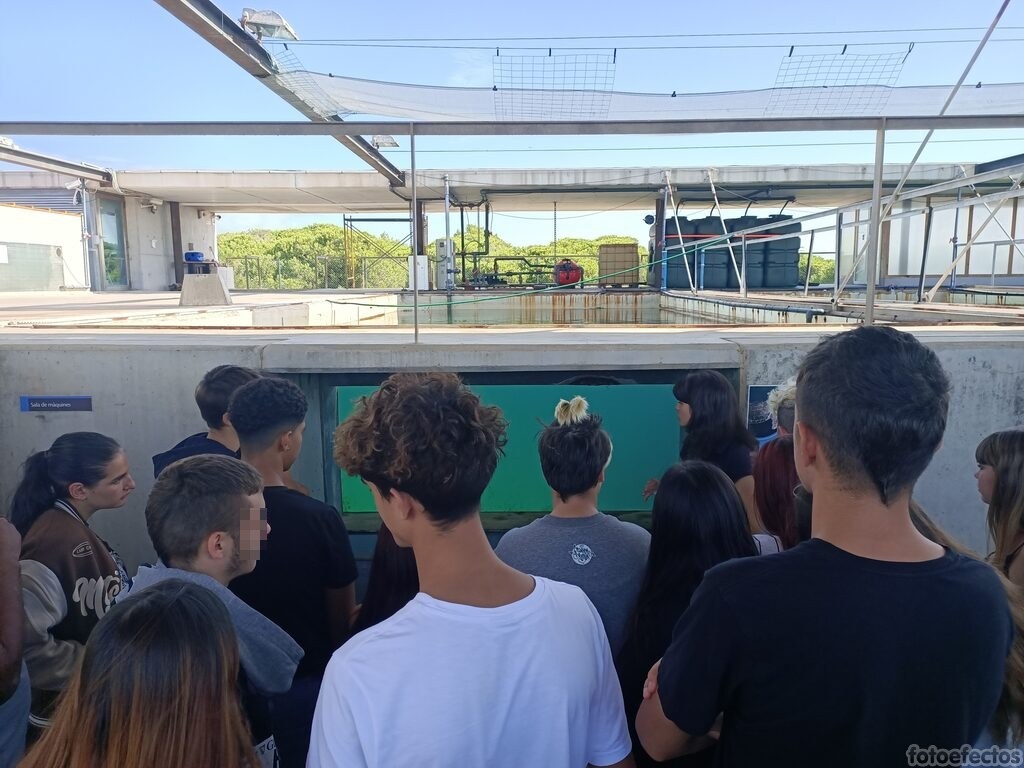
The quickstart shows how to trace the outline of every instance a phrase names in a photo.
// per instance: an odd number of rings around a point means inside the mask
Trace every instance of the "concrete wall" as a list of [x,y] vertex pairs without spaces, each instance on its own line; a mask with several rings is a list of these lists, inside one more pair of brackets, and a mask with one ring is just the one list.
[[208,260],[217,258],[216,243],[216,215],[211,211],[203,210],[202,215],[197,207],[180,206],[182,245],[184,251],[194,250],[203,252]]
[[173,281],[173,253],[171,237],[169,208],[165,204],[154,208],[140,206],[140,198],[126,197],[124,201],[125,211],[125,226],[131,288],[138,290],[165,290]]
[[[327,333],[283,331],[211,332],[0,332],[0,457],[0,491],[7,497],[17,482],[19,464],[33,451],[46,448],[61,433],[82,429],[101,431],[120,440],[128,455],[139,488],[123,510],[99,513],[94,525],[132,565],[152,557],[142,514],[152,479],[151,456],[203,427],[192,398],[194,386],[205,371],[221,363],[235,363],[287,374],[302,386],[310,402],[309,427],[297,476],[317,493],[323,493],[324,468],[330,466],[330,415],[320,408],[330,401],[330,387],[322,373],[442,368],[459,371],[501,371],[716,368],[739,368],[742,385],[781,382],[794,373],[801,357],[828,328],[719,329],[706,331],[673,329],[505,329],[482,332],[423,330],[418,345],[412,345],[408,329]],[[944,444],[919,485],[917,498],[950,532],[979,551],[987,551],[983,507],[975,491],[973,450],[980,438],[991,431],[1024,422],[1024,329],[943,328],[914,331],[937,351],[954,381],[951,415]],[[17,411],[17,395],[92,395],[95,410],[87,413],[28,414]]]
[[[134,197],[125,197],[125,225],[132,283],[131,288],[138,290],[166,290],[174,281],[173,252],[170,211],[167,204],[156,206],[155,210],[140,204],[145,199]],[[211,212],[205,212],[200,217],[198,208],[182,206],[180,210],[182,242],[183,251],[195,250],[203,252],[209,260],[216,258],[216,216]]]
[[[77,214],[7,205],[0,205],[0,244],[42,245],[60,249],[59,259],[63,269],[63,288],[86,288],[89,284],[87,263],[82,232],[82,216]],[[0,264],[0,275],[5,265]]]

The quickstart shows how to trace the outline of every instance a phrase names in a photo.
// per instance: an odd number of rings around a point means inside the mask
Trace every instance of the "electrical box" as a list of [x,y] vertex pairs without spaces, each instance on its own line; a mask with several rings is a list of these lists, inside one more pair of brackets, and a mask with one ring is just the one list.
[[439,239],[435,241],[435,256],[436,260],[434,286],[435,290],[441,290],[449,287],[449,276],[454,286],[454,273],[449,274],[449,270],[455,268],[454,262],[455,256],[454,245],[451,239]]

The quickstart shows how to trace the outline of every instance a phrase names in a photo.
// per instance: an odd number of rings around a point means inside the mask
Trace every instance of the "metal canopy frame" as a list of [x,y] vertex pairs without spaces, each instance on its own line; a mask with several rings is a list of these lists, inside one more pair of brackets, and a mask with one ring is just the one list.
[[[235,63],[311,120],[321,122],[326,120],[341,121],[339,117],[325,118],[295,93],[279,84],[273,77],[279,73],[272,56],[254,39],[210,0],[155,0],[158,4]],[[384,157],[360,133],[352,134],[331,134],[342,144],[386,178],[394,186],[405,186],[404,174]]]
[[991,115],[808,117],[764,119],[707,119],[644,121],[441,121],[420,122],[370,121],[352,122],[251,121],[0,121],[0,135],[172,136],[176,135],[199,136],[361,136],[367,134],[442,136],[632,135],[856,131],[875,131],[884,126],[886,132],[909,130],[963,130],[1024,128],[1024,114]]

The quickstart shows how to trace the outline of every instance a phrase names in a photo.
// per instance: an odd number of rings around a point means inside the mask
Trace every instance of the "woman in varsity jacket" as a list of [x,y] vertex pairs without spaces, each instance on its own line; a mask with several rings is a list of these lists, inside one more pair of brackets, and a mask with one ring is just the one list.
[[89,527],[89,520],[98,510],[122,507],[135,486],[125,455],[116,441],[99,433],[80,432],[61,435],[48,450],[32,454],[24,464],[22,478],[12,500],[11,520],[22,535],[20,566],[26,623],[24,654],[32,686],[32,725],[44,728],[54,701],[71,677],[88,636],[129,580],[122,559]]

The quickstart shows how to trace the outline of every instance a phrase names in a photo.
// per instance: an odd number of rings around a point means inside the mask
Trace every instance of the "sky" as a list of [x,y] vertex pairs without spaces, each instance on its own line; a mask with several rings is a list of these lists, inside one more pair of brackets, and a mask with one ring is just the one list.
[[[395,0],[385,3],[340,3],[316,0],[260,0],[287,18],[302,40],[385,38],[443,38],[430,49],[303,44],[289,47],[307,69],[369,79],[434,85],[491,86],[493,45],[507,55],[579,53],[572,45],[616,50],[614,89],[641,92],[706,92],[773,87],[780,63],[793,45],[797,54],[836,51],[844,45],[861,54],[904,50],[914,41],[897,84],[953,84],[1000,5],[998,0],[942,4],[929,0],[864,0],[826,5],[808,0],[771,4],[750,0],[652,6],[602,0],[531,0],[473,5]],[[298,113],[151,0],[107,0],[101,1],[10,2],[4,10],[6,35],[0,50],[0,113],[11,120],[297,120]],[[417,141],[417,166],[422,169],[624,167],[714,167],[755,164],[810,165],[872,162],[873,136],[864,132],[691,136],[537,137],[423,137]],[[363,164],[334,140],[324,137],[97,137],[13,136],[22,148],[119,169],[274,169],[365,170]],[[979,162],[1024,152],[1024,131],[938,131],[922,158],[922,162]],[[969,76],[968,83],[1020,81],[1024,65],[1024,3],[1010,4],[996,33]],[[557,220],[559,237],[593,237],[612,233],[647,237],[642,210],[562,213]],[[551,241],[554,225],[551,214],[526,214],[497,209],[493,229],[515,244]],[[340,216],[223,215],[219,230],[296,226],[315,221],[341,222]],[[909,162],[923,132],[889,133],[885,161]],[[397,137],[402,146],[385,154],[399,167],[408,168],[408,139]],[[222,11],[238,19],[243,5],[235,0],[216,0]],[[630,35],[714,34],[713,37],[625,39]],[[436,214],[429,223],[432,238],[445,227]],[[570,42],[551,38],[587,35],[605,38]],[[547,40],[519,42],[492,39],[529,36]],[[457,46],[486,46],[486,50],[452,49]],[[516,50],[530,44],[541,50]]]

